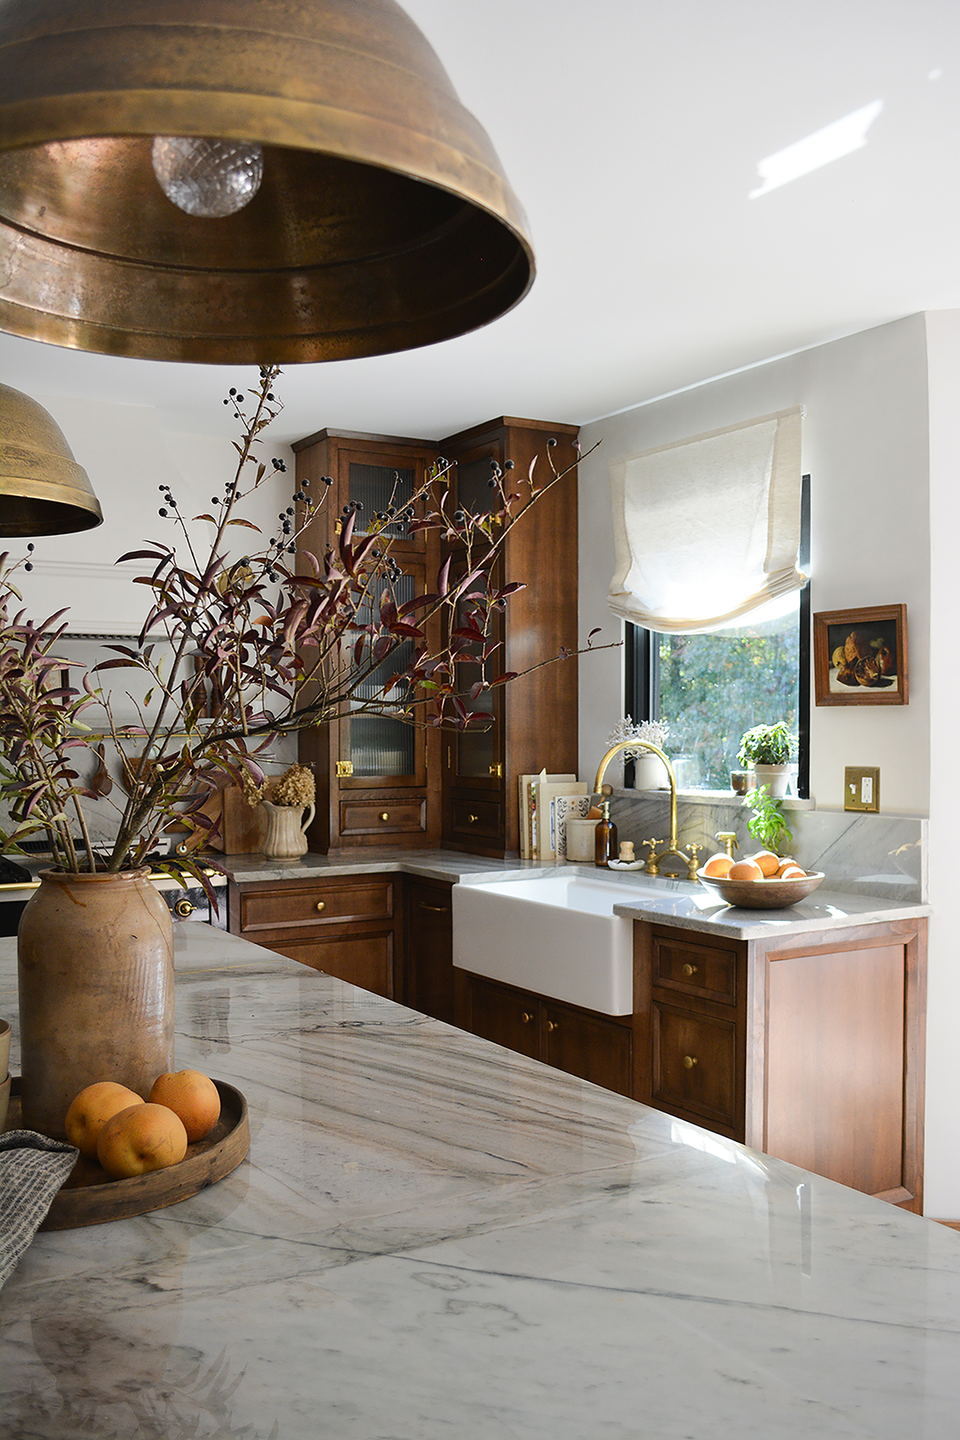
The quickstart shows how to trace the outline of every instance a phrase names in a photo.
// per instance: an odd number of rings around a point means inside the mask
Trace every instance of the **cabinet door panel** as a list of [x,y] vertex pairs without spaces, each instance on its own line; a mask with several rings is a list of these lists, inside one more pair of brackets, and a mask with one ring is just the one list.
[[713,1121],[728,1127],[742,1126],[742,1119],[738,1116],[737,1089],[736,1025],[734,1021],[684,1011],[653,1002],[653,1104],[689,1112],[691,1118]]
[[405,963],[407,980],[406,1001],[413,1008],[449,1023],[454,1023],[454,982],[452,956],[452,905],[450,885],[409,879],[407,883],[407,937]]
[[470,978],[472,1019],[471,1028],[475,1034],[535,1059],[540,1058],[540,1003],[534,999],[473,977]]
[[768,968],[767,1077],[765,1151],[864,1192],[878,1194],[896,1190],[903,1184],[904,1072],[905,1023],[903,946],[893,944],[770,961]]
[[392,930],[364,935],[273,939],[267,944],[268,948],[291,959],[388,998],[394,998],[394,938]]
[[580,1013],[550,1002],[544,1002],[543,1009],[544,1060],[557,1068],[613,1091],[627,1095],[632,1094],[632,1033],[630,1028],[596,1017]]

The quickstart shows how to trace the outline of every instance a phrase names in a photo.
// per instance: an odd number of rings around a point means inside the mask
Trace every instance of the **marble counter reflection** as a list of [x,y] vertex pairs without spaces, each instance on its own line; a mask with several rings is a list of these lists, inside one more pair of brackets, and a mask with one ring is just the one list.
[[[251,1156],[221,1184],[170,1209],[111,1225],[38,1236],[0,1296],[0,1435],[33,1440],[173,1440],[184,1435],[252,1440],[529,1440],[663,1440],[765,1437],[954,1440],[960,1420],[960,1235],[724,1140],[200,925],[178,926],[178,1065],[195,1065],[240,1087],[250,1104]],[[0,944],[0,1014],[16,1016],[11,940]]]

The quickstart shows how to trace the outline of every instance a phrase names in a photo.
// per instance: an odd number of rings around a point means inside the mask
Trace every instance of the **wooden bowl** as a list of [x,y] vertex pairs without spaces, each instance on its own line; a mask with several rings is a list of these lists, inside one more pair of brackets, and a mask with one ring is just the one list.
[[769,878],[758,880],[743,880],[706,876],[701,868],[698,872],[698,879],[705,887],[729,905],[747,908],[772,909],[786,908],[805,898],[820,885],[825,876],[823,871],[792,879]]

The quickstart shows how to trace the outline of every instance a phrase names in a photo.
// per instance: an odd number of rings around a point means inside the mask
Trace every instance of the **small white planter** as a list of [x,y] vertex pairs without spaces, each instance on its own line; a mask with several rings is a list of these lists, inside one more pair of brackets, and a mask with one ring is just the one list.
[[757,788],[767,785],[771,798],[783,798],[786,794],[789,781],[791,768],[789,764],[773,765],[763,765],[756,762],[753,767],[756,778]]
[[634,762],[634,789],[643,790],[667,788],[668,784],[668,776],[664,765],[659,756],[648,752],[638,754]]

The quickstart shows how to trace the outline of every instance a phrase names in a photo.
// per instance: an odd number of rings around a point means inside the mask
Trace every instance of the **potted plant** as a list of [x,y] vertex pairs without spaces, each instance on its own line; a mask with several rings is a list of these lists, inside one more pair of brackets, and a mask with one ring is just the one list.
[[[484,727],[493,717],[472,707],[482,692],[518,678],[498,668],[497,621],[521,583],[497,579],[506,537],[534,504],[567,474],[546,451],[546,474],[513,475],[510,461],[492,472],[492,507],[477,514],[453,506],[446,483],[451,466],[440,459],[411,502],[365,519],[359,536],[355,505],[343,517],[336,542],[321,556],[298,551],[297,540],[333,484],[327,476],[300,486],[267,542],[241,512],[241,500],[286,466],[258,458],[266,429],[282,408],[274,389],[280,370],[270,365],[247,395],[234,388],[226,399],[241,430],[236,468],[203,515],[184,516],[169,485],[161,486],[158,516],[174,538],[148,542],[118,560],[144,567],[132,580],[147,610],[136,641],[108,645],[110,657],[88,672],[59,656],[66,610],[35,623],[23,612],[15,577],[33,561],[0,556],[0,795],[11,821],[0,818],[0,841],[9,849],[36,832],[45,832],[53,859],[21,921],[19,948],[23,1116],[27,1125],[60,1136],[67,1106],[82,1087],[107,1075],[142,1092],[144,1071],[172,1069],[172,934],[169,914],[150,883],[144,861],[173,823],[202,841],[215,835],[218,787],[265,783],[260,758],[277,737],[360,713],[387,715],[413,725]],[[430,593],[402,601],[402,566],[392,552],[399,520],[411,532],[432,526],[467,555],[466,573],[454,578],[446,561]],[[84,806],[106,792],[85,778],[105,740],[118,751],[123,779],[104,802],[114,807],[116,833],[105,845],[94,841]],[[136,698],[141,723],[119,726],[100,680],[113,670],[144,686]],[[215,896],[204,872],[213,862],[188,848],[176,865],[154,864],[182,880],[185,871]],[[287,801],[298,822],[313,800],[302,775]],[[110,921],[97,919],[107,894],[120,895]],[[150,935],[150,953],[131,954],[132,936]],[[371,675],[390,677],[371,695]],[[138,920],[123,919],[123,903],[133,905]]]
[[783,843],[788,843],[794,838],[786,823],[781,801],[771,796],[769,789],[765,784],[751,791],[744,797],[743,805],[753,812],[747,826],[749,833],[766,849],[778,854],[779,846]]
[[786,722],[780,721],[773,724],[763,724],[753,727],[742,735],[738,751],[738,758],[741,764],[751,765],[756,775],[758,786],[768,786],[771,796],[785,796],[789,775],[789,763],[797,748],[797,737],[789,731]]

